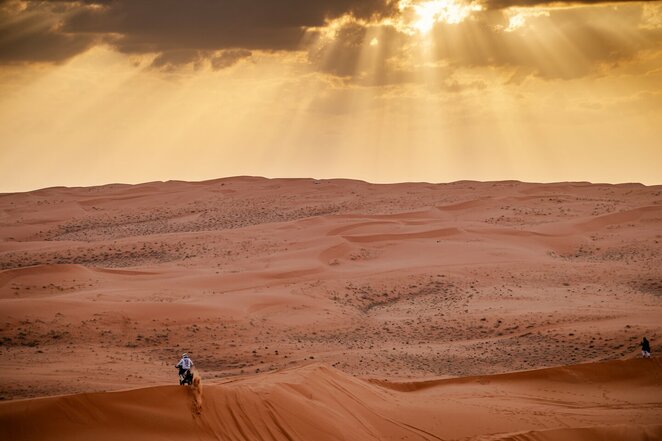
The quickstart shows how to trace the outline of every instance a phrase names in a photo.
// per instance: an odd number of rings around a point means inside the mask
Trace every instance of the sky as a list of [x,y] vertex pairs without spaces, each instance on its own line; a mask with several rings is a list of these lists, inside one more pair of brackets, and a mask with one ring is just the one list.
[[484,181],[513,179],[532,182],[578,181],[662,183],[662,2],[606,2],[591,0],[564,3],[529,0],[139,0],[26,1],[0,0],[0,192],[23,191],[52,186],[79,186],[173,180],[195,181],[241,175],[312,178],[350,178],[378,182],[448,182],[467,179]]

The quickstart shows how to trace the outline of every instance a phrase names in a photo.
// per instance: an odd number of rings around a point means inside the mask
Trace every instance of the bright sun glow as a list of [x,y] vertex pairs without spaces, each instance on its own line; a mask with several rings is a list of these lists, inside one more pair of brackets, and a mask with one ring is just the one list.
[[480,5],[473,2],[467,3],[455,0],[431,0],[415,2],[411,0],[401,0],[399,4],[399,9],[404,13],[413,11],[412,21],[409,23],[409,27],[422,34],[429,33],[437,22],[445,22],[451,24],[456,24],[461,22],[468,17],[472,11],[478,11],[482,9]]
[[531,8],[512,8],[507,11],[507,13],[509,20],[509,24],[504,30],[507,32],[513,32],[524,27],[528,19],[539,17],[549,17],[549,11],[545,10],[531,10]]

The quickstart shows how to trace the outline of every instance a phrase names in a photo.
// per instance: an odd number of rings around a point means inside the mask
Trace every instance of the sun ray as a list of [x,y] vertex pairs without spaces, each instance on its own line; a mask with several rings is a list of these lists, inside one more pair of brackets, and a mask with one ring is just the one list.
[[399,26],[403,31],[413,34],[426,34],[430,32],[437,23],[441,23],[456,24],[462,22],[474,12],[484,9],[481,4],[475,1],[449,0],[400,0],[398,5],[401,15]]

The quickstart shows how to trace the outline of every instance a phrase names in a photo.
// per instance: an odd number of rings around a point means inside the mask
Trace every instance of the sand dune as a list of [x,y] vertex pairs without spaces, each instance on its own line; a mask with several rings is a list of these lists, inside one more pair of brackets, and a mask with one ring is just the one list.
[[302,440],[434,440],[444,439],[509,440],[590,440],[594,439],[649,440],[662,438],[662,363],[658,360],[629,360],[490,376],[392,384],[385,381],[364,381],[322,364],[311,364],[276,372],[205,385],[196,403],[196,388],[163,386],[108,393],[96,393],[0,403],[0,427],[5,439],[21,440],[38,439],[66,440],[87,439],[111,440],[128,439]]
[[[197,183],[165,182],[85,188],[55,188],[0,196],[0,373],[0,401],[67,394],[86,394],[69,400],[88,400],[96,392],[148,386],[146,400],[160,401],[151,393],[181,398],[181,389],[162,387],[176,379],[172,366],[184,350],[191,354],[205,381],[206,406],[231,395],[267,420],[273,412],[258,386],[284,375],[298,378],[307,394],[317,398],[315,376],[348,387],[359,401],[336,395],[346,410],[312,412],[297,437],[308,436],[319,421],[330,424],[346,418],[341,430],[370,436],[374,412],[392,419],[389,430],[404,436],[452,439],[477,436],[540,439],[567,436],[564,426],[588,439],[627,428],[643,440],[656,420],[637,421],[634,411],[649,416],[650,405],[634,402],[629,419],[608,419],[610,401],[593,379],[582,396],[592,396],[591,404],[570,393],[538,401],[527,396],[534,386],[525,384],[500,414],[481,427],[471,415],[489,410],[490,394],[474,396],[476,401],[457,415],[439,398],[425,397],[429,391],[452,390],[442,379],[476,377],[512,392],[519,383],[490,375],[552,367],[561,375],[563,366],[622,359],[637,367],[640,338],[648,336],[657,355],[662,334],[662,187],[576,183],[534,184],[509,181],[377,185],[347,180],[273,179],[238,177]],[[533,404],[561,409],[594,408],[563,424],[530,413]],[[294,409],[315,409],[291,387],[273,386]],[[411,420],[382,407],[382,396],[391,394],[414,415]],[[218,404],[224,422],[234,414],[240,428],[247,417],[232,403]],[[235,428],[234,439],[267,437]],[[435,425],[413,418],[435,409]],[[115,414],[132,407],[121,399]],[[29,403],[30,410],[58,401]],[[389,382],[371,384],[355,378],[371,378]],[[584,369],[575,365],[567,383]],[[547,384],[555,380],[540,377],[529,380]],[[331,367],[304,367],[312,362]],[[458,425],[440,424],[442,417]],[[290,421],[293,414],[275,418]]]

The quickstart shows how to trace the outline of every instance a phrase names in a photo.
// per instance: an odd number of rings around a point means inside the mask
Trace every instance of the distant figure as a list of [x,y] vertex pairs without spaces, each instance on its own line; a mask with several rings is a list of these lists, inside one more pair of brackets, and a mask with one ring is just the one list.
[[179,363],[174,367],[179,368],[179,373],[180,385],[188,384],[192,384],[193,376],[191,372],[191,368],[193,367],[193,361],[189,357],[187,353],[184,353],[181,360],[180,359]]
[[644,336],[643,339],[640,345],[642,348],[642,356],[645,358],[650,358],[651,356],[651,350],[649,341]]

